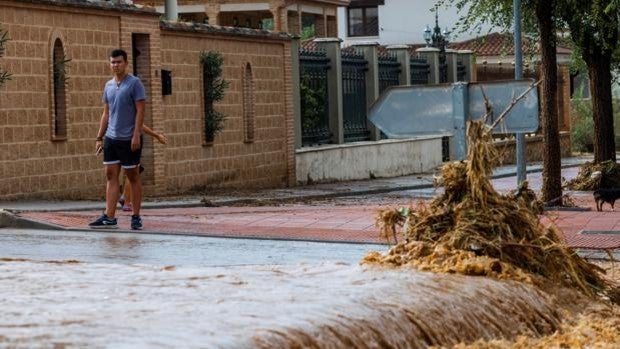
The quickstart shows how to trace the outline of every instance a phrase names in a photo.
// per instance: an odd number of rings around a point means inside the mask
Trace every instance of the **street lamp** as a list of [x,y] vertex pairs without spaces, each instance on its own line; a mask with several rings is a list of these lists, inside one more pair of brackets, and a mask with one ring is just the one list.
[[446,51],[447,46],[449,42],[450,35],[450,31],[446,28],[444,29],[443,34],[438,22],[438,9],[436,5],[435,10],[435,25],[432,29],[427,25],[423,32],[423,37],[427,45],[439,49],[440,80],[442,81],[447,80]]
[[435,13],[435,25],[431,33],[431,28],[427,25],[425,29],[423,34],[425,41],[433,47],[440,49],[445,51],[446,46],[448,45],[450,32],[447,28],[442,32],[439,26],[438,21],[438,13],[436,8]]
[[432,38],[431,35],[431,29],[427,24],[426,27],[424,30],[423,37],[426,43],[427,48],[428,47]]

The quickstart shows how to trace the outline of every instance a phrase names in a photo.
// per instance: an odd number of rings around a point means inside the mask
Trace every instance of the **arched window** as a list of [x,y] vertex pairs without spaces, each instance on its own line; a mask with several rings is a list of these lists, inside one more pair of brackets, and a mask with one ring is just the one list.
[[63,140],[67,138],[67,114],[66,91],[67,69],[68,60],[65,55],[62,42],[60,38],[55,38],[52,55],[52,97],[51,126],[52,140]]
[[254,130],[255,124],[254,120],[255,116],[254,105],[254,85],[252,73],[252,69],[250,63],[247,63],[244,68],[243,85],[243,118],[244,138],[244,142],[250,143],[254,141]]

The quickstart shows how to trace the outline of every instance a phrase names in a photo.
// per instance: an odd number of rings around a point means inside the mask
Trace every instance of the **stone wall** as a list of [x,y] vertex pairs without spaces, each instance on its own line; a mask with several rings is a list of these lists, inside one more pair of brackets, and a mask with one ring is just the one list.
[[[146,136],[144,152],[146,195],[158,195],[183,191],[198,187],[219,187],[284,186],[295,182],[292,116],[290,40],[286,35],[204,26],[189,26],[191,30],[168,27],[160,28],[159,14],[131,6],[105,2],[88,2],[73,0],[0,0],[0,27],[9,32],[5,55],[0,58],[0,68],[13,74],[12,79],[0,88],[0,199],[47,198],[102,198],[105,180],[101,157],[94,156],[94,142],[102,110],[102,88],[110,76],[108,54],[114,48],[121,47],[129,53],[130,70],[144,81],[148,95],[145,123],[168,135],[170,145],[162,146]],[[224,131],[212,145],[205,145],[202,136],[201,76],[198,55],[201,50],[220,51],[224,56],[224,78],[233,82],[225,100],[215,108],[228,115]],[[57,116],[54,107],[52,57],[55,39],[62,41],[65,57],[69,59],[65,89],[66,106],[65,111],[66,137],[53,137],[53,123]],[[245,63],[250,63],[255,81],[255,142],[244,144],[241,117],[243,111],[241,78]],[[173,95],[162,97],[160,69],[173,70]],[[132,45],[140,51],[135,60]]]

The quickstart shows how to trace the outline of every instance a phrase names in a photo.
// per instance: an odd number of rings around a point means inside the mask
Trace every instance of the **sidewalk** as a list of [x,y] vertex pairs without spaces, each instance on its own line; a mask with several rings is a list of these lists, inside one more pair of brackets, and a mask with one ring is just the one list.
[[[373,193],[400,192],[432,188],[432,174],[425,174],[384,179],[344,182],[283,189],[251,191],[203,198],[188,198],[177,200],[154,200],[146,202],[142,213],[145,225],[145,232],[164,234],[178,234],[225,237],[244,237],[299,240],[377,243],[383,243],[378,236],[378,231],[374,224],[377,211],[384,206],[365,203],[362,196],[371,197]],[[554,225],[560,229],[567,244],[575,248],[592,249],[609,249],[620,248],[620,216],[607,205],[604,212],[595,212],[591,192],[574,192],[571,197],[582,210],[562,211],[548,211],[543,218],[544,223]],[[19,222],[16,226],[76,230],[87,230],[87,223],[99,214],[104,206],[101,202],[33,202],[27,203],[0,203],[0,207],[16,212]],[[495,170],[493,183],[496,189],[502,191],[514,189],[516,185],[515,166],[505,166]],[[281,206],[282,203],[337,196],[359,196],[361,202],[348,205],[315,204],[311,205],[300,204]],[[563,177],[572,179],[577,173],[577,166],[590,158],[569,158],[563,160]],[[530,165],[528,179],[532,188],[539,189],[541,185],[541,165]],[[118,217],[121,231],[129,230],[129,213],[119,212]],[[394,202],[398,205],[405,205],[411,202]],[[230,207],[242,203],[246,206]]]
[[[242,204],[249,205],[260,205],[326,198],[363,195],[433,188],[433,177],[436,173],[425,173],[398,177],[338,182],[277,189],[251,190],[232,190],[224,194],[197,197],[167,198],[146,198],[143,203],[144,209],[218,206],[230,206]],[[17,212],[102,210],[106,207],[103,201],[19,201],[0,202],[0,209]],[[516,165],[508,165],[499,167],[494,170],[493,178],[497,179],[509,177],[515,177],[508,189],[516,188]],[[562,168],[573,168],[592,160],[592,156],[562,158]],[[528,164],[527,173],[539,173],[542,169],[542,163]],[[532,179],[528,178],[532,187],[537,188],[533,185]]]

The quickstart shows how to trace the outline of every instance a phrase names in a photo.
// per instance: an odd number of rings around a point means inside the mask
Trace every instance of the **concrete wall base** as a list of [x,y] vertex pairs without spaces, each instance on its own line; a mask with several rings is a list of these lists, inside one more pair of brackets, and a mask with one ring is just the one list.
[[441,136],[430,136],[411,139],[399,140],[391,139],[372,142],[359,142],[347,144],[329,145],[312,148],[304,148],[296,150],[296,176],[298,185],[326,182],[400,176],[426,172],[433,170],[442,164],[442,149]]

